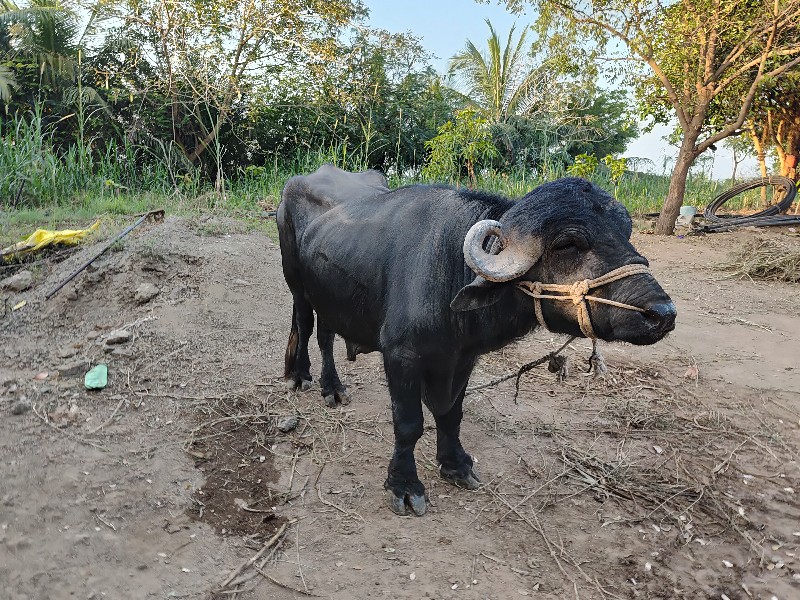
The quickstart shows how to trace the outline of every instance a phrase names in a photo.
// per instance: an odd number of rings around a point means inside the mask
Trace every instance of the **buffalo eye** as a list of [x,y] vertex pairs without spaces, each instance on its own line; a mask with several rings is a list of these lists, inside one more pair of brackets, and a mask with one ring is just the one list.
[[575,253],[585,251],[589,249],[589,243],[586,237],[580,234],[570,232],[570,233],[560,235],[553,243],[551,246],[551,251],[557,253]]

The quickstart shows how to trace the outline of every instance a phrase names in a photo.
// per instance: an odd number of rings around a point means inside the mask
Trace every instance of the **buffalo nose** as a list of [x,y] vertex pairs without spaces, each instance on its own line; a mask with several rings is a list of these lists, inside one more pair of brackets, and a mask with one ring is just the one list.
[[652,321],[657,328],[661,331],[667,332],[673,330],[677,313],[675,305],[671,302],[650,305],[644,314],[647,319]]

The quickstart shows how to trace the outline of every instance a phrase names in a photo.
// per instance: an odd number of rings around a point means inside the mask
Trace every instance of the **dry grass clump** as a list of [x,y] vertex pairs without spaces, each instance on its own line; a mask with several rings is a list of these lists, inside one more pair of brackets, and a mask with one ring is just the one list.
[[800,245],[772,238],[756,238],[747,242],[738,250],[731,254],[729,262],[721,264],[721,268],[731,271],[733,275],[743,278],[758,279],[775,281],[800,282]]

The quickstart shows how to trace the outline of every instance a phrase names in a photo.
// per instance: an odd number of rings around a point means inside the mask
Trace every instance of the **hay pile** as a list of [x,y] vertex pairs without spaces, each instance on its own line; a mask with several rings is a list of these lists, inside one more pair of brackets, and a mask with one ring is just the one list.
[[747,242],[738,250],[731,254],[729,262],[722,264],[721,268],[732,272],[732,274],[741,278],[759,279],[775,281],[800,282],[800,245],[773,238],[756,238]]

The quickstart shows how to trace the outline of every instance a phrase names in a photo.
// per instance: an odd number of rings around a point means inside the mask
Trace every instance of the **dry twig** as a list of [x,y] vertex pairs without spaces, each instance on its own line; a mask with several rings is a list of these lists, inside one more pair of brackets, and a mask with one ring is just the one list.
[[268,550],[282,538],[288,526],[296,522],[296,520],[292,520],[283,524],[280,528],[263,546],[257,553],[234,569],[219,587],[219,591],[221,592],[233,582],[239,574],[254,563]]
[[87,433],[92,434],[96,433],[112,422],[117,413],[122,406],[125,402],[127,398],[122,398],[118,403],[114,409],[111,415],[105,421],[95,428]]

